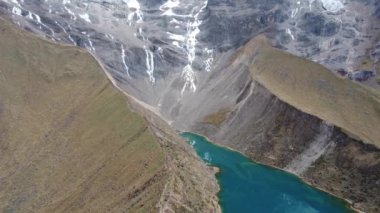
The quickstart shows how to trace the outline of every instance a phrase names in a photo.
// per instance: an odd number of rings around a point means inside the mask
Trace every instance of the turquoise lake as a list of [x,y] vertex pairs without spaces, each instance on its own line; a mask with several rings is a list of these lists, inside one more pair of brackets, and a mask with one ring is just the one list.
[[347,203],[342,200],[308,185],[296,176],[280,170],[260,164],[256,163],[239,153],[214,144],[208,141],[204,137],[191,133],[183,133],[182,136],[187,139],[194,148],[199,156],[207,163],[212,166],[218,167],[221,171],[216,175],[221,189],[219,193],[220,204],[224,213],[243,213],[247,212],[270,213],[306,213],[323,212],[340,213],[355,212],[347,206]]

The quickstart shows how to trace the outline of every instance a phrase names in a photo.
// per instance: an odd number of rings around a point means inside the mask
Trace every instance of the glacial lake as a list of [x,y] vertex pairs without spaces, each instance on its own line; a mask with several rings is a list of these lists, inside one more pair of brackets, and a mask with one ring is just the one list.
[[218,180],[221,190],[218,195],[223,212],[228,213],[249,213],[253,212],[264,213],[314,213],[318,212],[329,213],[341,213],[354,212],[345,201],[331,195],[306,184],[299,178],[291,174],[278,169],[256,163],[239,153],[214,144],[208,141],[204,137],[191,133],[183,133],[182,135],[194,148],[199,156],[208,164],[219,168],[220,172],[216,176]]

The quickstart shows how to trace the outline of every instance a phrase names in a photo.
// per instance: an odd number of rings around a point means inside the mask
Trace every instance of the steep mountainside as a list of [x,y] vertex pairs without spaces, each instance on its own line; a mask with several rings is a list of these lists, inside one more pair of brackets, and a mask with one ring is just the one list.
[[[83,49],[53,44],[31,35],[0,19],[0,176],[0,212],[65,212],[80,211],[103,212],[107,211],[118,212],[169,212],[173,211],[190,212],[220,212],[215,195],[218,189],[213,170],[204,166],[183,140],[170,130],[158,118],[141,111],[150,121],[133,112],[127,103],[127,98],[111,84],[94,58]],[[130,100],[131,105],[137,109],[142,107]]]
[[323,67],[319,65],[283,52],[271,47],[267,40],[263,37],[258,37],[247,44],[241,52],[240,61],[251,61],[250,69],[252,78],[262,85],[277,97],[302,111],[317,117],[341,128],[348,133],[365,142],[373,144],[380,147],[380,133],[375,127],[380,126],[380,92],[371,88],[362,85],[339,77],[330,72]]
[[[220,86],[208,92],[217,100],[221,100],[234,91],[233,99],[229,101],[220,101],[218,107],[214,106],[214,111],[202,105],[197,109],[207,109],[210,113],[200,117],[190,129],[207,136],[215,141],[233,148],[242,152],[254,159],[292,172],[302,177],[309,182],[337,195],[351,200],[356,207],[367,212],[379,212],[380,150],[375,145],[379,144],[376,129],[377,124],[380,118],[378,114],[379,105],[376,91],[336,76],[320,65],[281,51],[270,46],[262,36],[248,43],[227,60],[227,66],[220,71],[229,81],[228,88]],[[365,141],[373,144],[365,144],[359,140]],[[371,140],[365,138],[368,135],[372,136]],[[356,134],[356,140],[351,137]],[[371,115],[370,119],[366,114]]]

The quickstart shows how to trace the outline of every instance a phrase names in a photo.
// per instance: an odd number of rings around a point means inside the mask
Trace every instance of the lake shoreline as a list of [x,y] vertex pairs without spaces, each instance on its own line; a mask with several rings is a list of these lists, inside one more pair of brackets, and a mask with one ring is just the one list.
[[[247,156],[243,153],[225,145],[218,143],[214,142],[217,140],[214,140],[210,137],[194,132],[180,132],[180,134],[187,133],[189,133],[197,135],[204,138],[208,141],[214,145],[240,154],[248,159],[254,163],[264,166],[279,170],[286,173],[296,177],[302,182],[309,186],[314,188],[320,191],[330,195],[343,201],[347,204],[347,207],[357,213],[364,213],[364,212],[358,209],[353,206],[354,204],[353,202],[347,199],[341,197],[320,187],[315,184],[310,182],[311,181],[306,180],[302,177],[276,166],[267,164],[260,162],[254,160]],[[218,168],[218,172],[215,175],[217,178],[217,174],[220,173],[221,169],[217,167],[215,168]],[[221,186],[219,191],[218,193],[218,197],[221,190]],[[214,167],[216,166],[211,166]]]

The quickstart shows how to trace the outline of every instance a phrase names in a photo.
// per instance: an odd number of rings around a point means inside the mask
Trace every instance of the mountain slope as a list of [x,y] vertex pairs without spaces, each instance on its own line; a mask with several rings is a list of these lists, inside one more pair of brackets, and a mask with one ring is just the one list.
[[380,126],[380,93],[373,89],[365,86],[337,76],[322,66],[304,59],[300,58],[271,47],[264,37],[257,37],[245,46],[243,56],[241,59],[251,61],[250,69],[252,78],[268,89],[272,93],[285,102],[304,112],[310,114],[341,128],[351,135],[367,143],[370,143],[380,147],[380,133],[375,127]]
[[[375,146],[379,140],[369,141],[351,137],[363,131],[367,135],[376,136],[376,123],[380,117],[375,113],[379,106],[376,102],[376,92],[345,79],[341,79],[322,66],[278,50],[263,42],[263,38],[257,38],[223,60],[224,65],[220,67],[219,74],[205,79],[213,86],[199,91],[211,95],[197,106],[198,113],[193,113],[195,122],[190,128],[192,131],[205,135],[216,142],[240,151],[254,160],[292,172],[309,182],[325,190],[352,201],[355,207],[366,212],[378,212],[380,208],[379,204],[380,160],[380,149]],[[373,126],[367,129],[360,126],[347,128],[344,132],[336,121],[343,118],[348,120],[342,125],[368,125],[371,121]],[[369,121],[357,114],[347,113],[359,106],[357,113],[365,113],[369,109],[372,117]],[[349,98],[340,94],[342,88],[353,93]],[[314,83],[323,79],[325,84],[316,87]],[[329,113],[331,117],[319,117],[319,114]],[[352,99],[362,100],[362,102],[353,102]],[[346,103],[345,108],[341,109],[342,103]]]
[[[157,137],[153,126],[142,117],[131,110],[127,103],[127,98],[113,87],[93,57],[85,51],[74,47],[61,46],[47,42],[15,28],[4,20],[0,19],[0,164],[0,210],[6,212],[23,212],[27,211],[50,212],[94,211],[101,212],[109,211],[116,212],[149,212],[160,211],[164,212],[182,208],[185,212],[195,210],[216,212],[220,211],[216,201],[217,184],[213,176],[214,172],[202,164],[180,139],[168,130]],[[178,190],[185,182],[189,183],[186,189]],[[190,177],[189,172],[195,174]]]
[[[20,32],[11,29],[2,23],[2,29],[0,60],[2,81],[1,86],[1,130],[2,134],[1,159],[2,186],[0,191],[3,210],[68,211],[90,209],[104,210],[122,207],[138,210],[153,209],[158,201],[162,185],[165,180],[165,160],[163,152],[148,129],[143,119],[128,109],[125,98],[114,89],[92,58],[83,51],[69,47],[56,48],[53,44],[43,43],[38,39],[25,36]],[[113,206],[118,202],[127,202],[119,206]],[[140,194],[138,188],[143,190]]]

